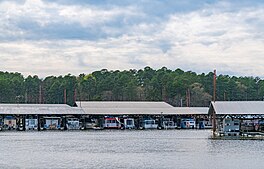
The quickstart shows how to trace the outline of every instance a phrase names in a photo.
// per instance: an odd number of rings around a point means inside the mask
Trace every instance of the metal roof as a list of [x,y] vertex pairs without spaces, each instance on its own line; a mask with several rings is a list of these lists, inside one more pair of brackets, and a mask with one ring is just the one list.
[[174,107],[175,113],[175,114],[180,115],[207,115],[208,113],[209,108],[207,107]]
[[86,114],[103,115],[129,115],[134,114],[132,115],[141,114],[160,114],[172,114],[174,111],[173,106],[170,105],[164,102],[140,102],[116,101],[87,101],[83,102],[79,102],[77,103],[78,107],[80,107],[84,110]]
[[264,114],[264,101],[217,101],[215,102],[211,102],[211,104],[209,110],[209,114],[212,114],[214,110],[217,113],[215,114],[224,115],[230,114],[237,115],[253,115]]
[[50,114],[55,115],[71,115],[75,114],[100,115],[160,115],[200,115],[208,113],[208,108],[204,107],[174,107],[167,103],[163,102],[127,102],[121,101],[117,102],[111,101],[106,102],[104,101],[90,101],[86,102],[79,102],[76,104],[80,107],[71,107],[65,104],[0,104],[0,115],[7,115],[18,114],[16,115],[25,114],[48,115]]
[[74,114],[84,114],[84,112],[82,109],[74,107],[70,107],[69,105],[63,104],[0,104],[0,114],[37,114],[35,115],[42,114],[54,114],[54,115],[58,114],[63,114],[67,115]]
[[145,115],[162,115],[160,114],[167,115],[183,115],[202,114],[208,114],[208,108],[200,107],[199,108],[195,107],[174,107],[167,103],[163,102],[143,102],[137,101],[139,102],[117,101],[85,101],[83,102],[78,102],[77,105],[82,108],[85,112],[86,114],[109,115]]

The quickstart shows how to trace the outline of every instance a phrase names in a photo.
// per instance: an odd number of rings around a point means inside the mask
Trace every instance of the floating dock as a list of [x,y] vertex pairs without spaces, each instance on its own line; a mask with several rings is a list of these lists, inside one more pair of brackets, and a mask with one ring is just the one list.
[[225,139],[254,140],[264,140],[264,101],[216,101],[211,103],[209,109],[209,115],[214,118],[213,129],[213,134],[212,139],[222,139],[227,140]]

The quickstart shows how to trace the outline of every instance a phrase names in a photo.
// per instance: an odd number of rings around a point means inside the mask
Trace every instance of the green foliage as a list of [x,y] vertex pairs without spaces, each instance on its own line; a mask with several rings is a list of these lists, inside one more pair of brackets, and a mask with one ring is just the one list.
[[[190,91],[190,106],[208,106],[213,94],[213,72],[199,74],[189,71],[186,72],[180,69],[170,70],[165,67],[155,70],[148,66],[143,69],[137,70],[134,69],[121,71],[111,71],[104,69],[87,74],[81,74],[77,77],[69,74],[64,76],[55,77],[51,76],[41,79],[37,76],[29,76],[25,78],[19,73],[0,72],[0,103],[52,103],[50,104],[64,103],[64,91],[66,91],[66,103],[73,106],[76,91],[77,100],[94,101],[104,100],[109,101],[165,101],[175,106],[186,106],[186,90]],[[257,77],[231,77],[227,75],[219,75],[217,78],[217,100],[262,100],[264,95],[264,81]]]

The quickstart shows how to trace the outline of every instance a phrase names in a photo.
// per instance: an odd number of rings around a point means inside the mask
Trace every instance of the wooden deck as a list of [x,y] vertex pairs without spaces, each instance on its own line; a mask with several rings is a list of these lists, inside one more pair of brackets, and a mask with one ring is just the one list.
[[245,132],[239,135],[233,135],[227,136],[229,135],[214,134],[214,135],[210,137],[210,139],[217,140],[264,140],[264,133],[262,132]]

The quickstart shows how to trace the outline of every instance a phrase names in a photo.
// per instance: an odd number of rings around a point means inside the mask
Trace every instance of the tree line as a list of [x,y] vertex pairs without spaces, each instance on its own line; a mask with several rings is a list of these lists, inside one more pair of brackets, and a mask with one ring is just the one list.
[[[117,70],[111,70],[103,69],[99,71],[95,71],[90,74],[82,74],[75,76],[70,74],[63,76],[49,76],[43,79],[35,75],[24,78],[21,73],[0,72],[0,103],[29,103],[33,104],[40,103],[53,104],[66,103],[72,106],[75,100],[90,101],[164,101],[174,106],[208,106],[212,99],[213,91],[213,80],[214,76],[213,72],[198,74],[191,71],[184,71],[180,69],[172,70],[165,67],[155,70],[148,66],[143,69],[137,70],[133,69],[121,71]],[[216,100],[227,100],[231,101],[252,100],[263,100],[264,96],[264,81],[258,77],[240,77],[225,75],[218,75],[216,81],[217,85],[216,90]]]

